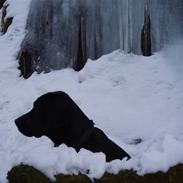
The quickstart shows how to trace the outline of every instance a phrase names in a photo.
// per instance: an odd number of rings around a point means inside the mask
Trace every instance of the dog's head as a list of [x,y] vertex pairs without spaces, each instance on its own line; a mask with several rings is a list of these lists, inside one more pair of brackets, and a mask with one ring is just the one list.
[[60,91],[61,92],[56,92],[48,93],[38,98],[34,103],[32,110],[15,120],[15,123],[18,128],[20,132],[27,136],[32,137],[30,136],[40,137],[43,135],[48,135],[54,133],[59,129],[61,134],[61,132],[66,130],[70,123],[71,119],[71,117],[74,111],[73,108],[73,102],[69,96],[65,93]]
[[87,117],[72,99],[65,93],[61,91],[53,92],[45,94],[40,97],[34,102],[33,109],[27,113],[15,120],[15,123],[21,133],[29,137],[35,136],[36,137],[40,137],[44,135],[50,138],[54,142],[55,146],[61,145],[59,144],[64,143],[70,146],[76,145],[80,138],[83,134],[88,128],[93,127],[94,123],[90,120]]

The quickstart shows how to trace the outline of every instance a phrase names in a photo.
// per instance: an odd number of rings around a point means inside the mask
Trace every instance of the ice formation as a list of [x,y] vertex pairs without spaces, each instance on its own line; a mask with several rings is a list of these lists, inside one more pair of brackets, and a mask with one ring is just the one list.
[[160,50],[166,44],[183,34],[183,23],[182,19],[183,13],[183,2],[178,0],[173,1],[171,0],[89,0],[32,0],[27,23],[27,34],[22,44],[22,48],[20,54],[20,67],[24,77],[28,77],[33,71],[42,72],[42,71],[47,72],[67,67],[72,67],[76,70],[80,70],[84,65],[88,58],[95,59],[116,49],[120,49],[137,54],[142,54],[148,56],[155,52]]

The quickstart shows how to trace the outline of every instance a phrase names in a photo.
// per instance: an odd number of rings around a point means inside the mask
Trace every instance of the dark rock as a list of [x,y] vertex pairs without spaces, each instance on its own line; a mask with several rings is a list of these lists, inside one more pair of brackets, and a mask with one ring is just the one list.
[[0,0],[0,10],[2,8],[6,0]]
[[19,68],[21,72],[21,74],[24,78],[28,78],[33,72],[33,69],[31,57],[32,56],[29,52],[28,50],[23,50],[25,51],[22,51],[19,61]]
[[1,33],[2,31],[4,35],[7,31],[9,27],[12,23],[13,19],[13,17],[9,17],[5,19],[7,13],[6,10],[8,6],[9,5],[3,6],[2,14],[1,25],[2,28]]
[[7,178],[9,183],[51,183],[51,181],[42,173],[34,168],[30,166],[24,165],[19,165],[21,166],[17,166],[11,169],[12,170],[8,172]]
[[13,17],[11,17],[7,18],[4,22],[3,26],[2,27],[2,31],[4,35],[7,31],[9,27],[12,23],[13,19]]
[[5,6],[3,6],[2,11],[1,24],[1,28],[2,26],[1,31],[2,32],[4,31],[2,29],[5,21],[5,17],[7,13],[6,11],[7,7],[7,5]]

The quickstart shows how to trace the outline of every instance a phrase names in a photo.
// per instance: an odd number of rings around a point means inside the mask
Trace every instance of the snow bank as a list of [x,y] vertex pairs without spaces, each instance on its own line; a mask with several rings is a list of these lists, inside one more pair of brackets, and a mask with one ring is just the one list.
[[[108,55],[103,56],[96,61],[89,60],[82,71],[76,72],[71,69],[66,69],[45,74],[33,74],[27,81],[19,77],[18,65],[16,57],[18,51],[25,32],[25,26],[27,11],[30,1],[26,0],[9,0],[10,5],[8,9],[8,15],[14,15],[13,24],[5,35],[0,37],[0,147],[0,182],[6,182],[6,174],[13,166],[23,163],[31,165],[42,171],[51,178],[58,173],[72,174],[85,173],[92,178],[98,178],[102,176],[105,171],[116,173],[122,169],[128,169],[132,168],[140,174],[151,172],[155,172],[160,170],[165,171],[170,167],[178,163],[183,162],[183,125],[182,121],[183,117],[183,104],[182,61],[182,43],[168,47],[160,53],[147,58],[124,53],[120,51],[116,51]],[[28,138],[19,133],[14,123],[14,119],[28,111],[32,108],[33,101],[39,96],[47,92],[58,90],[62,90],[68,93],[87,115],[90,119],[94,120],[96,126],[103,129],[110,138],[132,155],[132,159],[126,162],[118,160],[108,163],[105,162],[105,155],[102,153],[92,153],[83,149],[78,153],[72,148],[70,148],[63,144],[57,148],[53,147],[53,143],[46,137],[38,138]],[[134,144],[135,139],[142,139],[140,144]]]

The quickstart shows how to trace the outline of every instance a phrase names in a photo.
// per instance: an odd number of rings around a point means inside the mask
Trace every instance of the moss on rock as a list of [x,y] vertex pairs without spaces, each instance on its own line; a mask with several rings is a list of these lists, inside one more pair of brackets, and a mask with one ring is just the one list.
[[[176,166],[171,168],[170,168],[168,172],[164,173],[163,172],[159,172],[142,176],[137,175],[133,170],[128,170],[119,172],[117,175],[106,173],[103,177],[99,179],[94,181],[96,183],[182,183],[183,181],[183,164],[180,164]],[[22,165],[15,167],[9,172],[7,177],[9,181],[9,183],[51,183],[51,181],[42,173],[34,168],[30,166],[25,165]],[[82,175],[80,174],[76,176],[77,175],[66,175],[61,174],[54,176],[57,178],[56,179],[55,183],[92,183],[92,182],[86,175]]]
[[176,166],[169,169],[168,174],[169,175],[168,178],[168,182],[171,183],[182,183],[183,181],[183,164],[180,164]]
[[130,170],[125,170],[127,171],[122,171],[117,174],[118,175],[110,174],[106,173],[101,179],[97,180],[96,179],[96,183],[138,183],[140,180],[140,176],[137,175],[134,171]]
[[61,174],[56,176],[56,182],[54,183],[92,183],[92,181],[85,175],[80,175],[82,174],[78,175],[71,175],[73,176],[69,175],[65,175]]
[[8,172],[7,178],[9,181],[9,183],[51,183],[51,181],[42,173],[34,168],[30,166],[24,165],[19,165],[21,166],[17,166],[13,168],[12,168],[10,172]]

